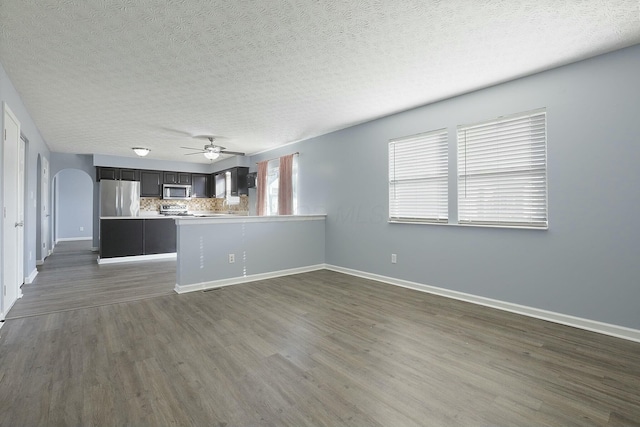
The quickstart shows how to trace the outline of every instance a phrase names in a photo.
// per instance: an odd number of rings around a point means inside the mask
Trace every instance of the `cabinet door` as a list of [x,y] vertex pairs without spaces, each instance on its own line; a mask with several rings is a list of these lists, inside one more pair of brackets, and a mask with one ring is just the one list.
[[232,196],[248,195],[247,181],[248,167],[235,167],[228,170],[227,173],[230,174],[230,179],[228,182],[230,185],[229,194]]
[[109,167],[98,167],[97,174],[97,181],[99,181],[103,179],[106,180],[116,180],[120,179],[119,175],[119,171],[117,168]]
[[120,219],[106,220],[104,219],[100,221],[100,258],[106,258],[141,255],[143,254],[143,219]]
[[176,225],[174,219],[166,218],[168,219],[144,219],[144,253],[145,255],[176,252]]
[[244,195],[248,195],[248,179],[249,167],[236,167],[236,191],[238,196]]
[[210,193],[210,176],[202,174],[193,174],[191,178],[192,192],[192,197],[199,198],[205,198],[209,197]]
[[162,172],[158,171],[140,171],[140,177],[141,197],[161,197],[161,178]]
[[178,182],[178,173],[176,172],[165,171],[163,175],[163,183],[166,184],[177,184]]
[[124,181],[139,181],[140,179],[138,170],[130,169],[120,169],[120,179]]
[[178,172],[180,173],[177,173],[177,183],[183,185],[191,185],[192,183],[192,175],[189,173]]

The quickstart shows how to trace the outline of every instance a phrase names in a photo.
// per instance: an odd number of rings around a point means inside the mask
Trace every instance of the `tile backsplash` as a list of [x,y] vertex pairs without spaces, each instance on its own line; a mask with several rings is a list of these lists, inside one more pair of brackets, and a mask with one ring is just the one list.
[[182,204],[186,205],[189,211],[225,212],[229,211],[238,212],[248,212],[249,206],[248,196],[239,196],[239,204],[226,206],[224,204],[225,198],[196,198],[188,200],[165,200],[157,198],[140,197],[140,207],[141,211],[146,211],[159,212],[160,205],[165,204]]

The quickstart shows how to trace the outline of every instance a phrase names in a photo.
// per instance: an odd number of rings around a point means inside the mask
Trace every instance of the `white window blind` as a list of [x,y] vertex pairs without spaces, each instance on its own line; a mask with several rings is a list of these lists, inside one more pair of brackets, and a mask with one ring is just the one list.
[[448,154],[447,129],[442,129],[435,131],[396,139],[389,141],[389,220],[393,222],[448,222]]
[[547,228],[548,224],[547,203],[546,110],[537,110],[532,112],[525,113],[469,126],[459,126],[457,131],[458,139],[458,223],[463,224]]

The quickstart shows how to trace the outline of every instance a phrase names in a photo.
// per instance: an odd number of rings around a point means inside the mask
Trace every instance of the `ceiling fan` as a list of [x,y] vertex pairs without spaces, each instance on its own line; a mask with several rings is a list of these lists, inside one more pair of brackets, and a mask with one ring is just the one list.
[[216,137],[210,136],[203,135],[205,136],[195,136],[194,138],[208,139],[209,144],[204,145],[203,149],[199,149],[188,147],[182,147],[180,148],[191,150],[196,150],[196,152],[184,154],[186,155],[203,154],[207,159],[212,160],[218,158],[220,154],[240,155],[244,156],[246,154],[241,152],[227,151],[225,147],[220,146],[214,144],[215,138]]

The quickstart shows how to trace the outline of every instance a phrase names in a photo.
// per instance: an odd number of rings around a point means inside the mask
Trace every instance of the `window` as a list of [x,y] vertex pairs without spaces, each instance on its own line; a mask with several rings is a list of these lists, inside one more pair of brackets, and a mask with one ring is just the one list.
[[547,228],[548,224],[547,205],[546,140],[546,110],[537,110],[469,126],[458,126],[458,223],[463,224]]
[[[266,206],[265,215],[278,215],[278,208],[279,204],[278,199],[279,195],[280,171],[280,159],[278,158],[269,161],[267,165],[266,194]],[[293,157],[292,177],[293,199],[293,213],[294,215],[298,213],[297,195],[297,189],[298,165],[297,156]]]
[[435,223],[448,221],[448,154],[447,129],[443,129],[435,131],[396,139],[389,141],[389,220],[393,222],[430,222]]

